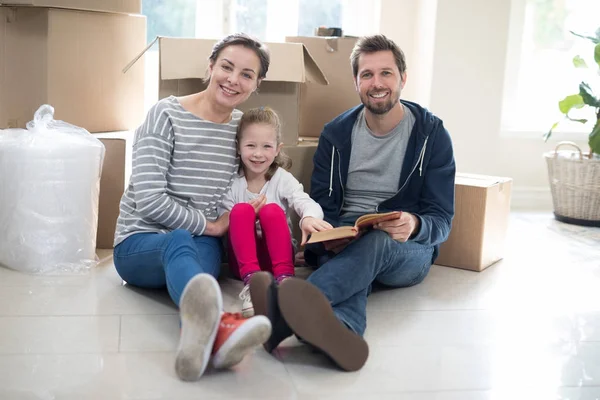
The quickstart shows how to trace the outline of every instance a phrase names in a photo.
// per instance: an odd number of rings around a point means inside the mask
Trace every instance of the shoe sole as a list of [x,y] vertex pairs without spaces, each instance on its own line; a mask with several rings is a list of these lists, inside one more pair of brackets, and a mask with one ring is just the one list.
[[176,357],[175,366],[176,373],[181,380],[188,381],[194,381],[199,379],[205,371],[210,359],[212,349],[218,329],[223,308],[221,291],[217,282],[213,277],[207,274],[199,274],[192,278],[185,287],[180,303],[181,335]]
[[237,328],[216,353],[213,357],[213,366],[218,369],[222,369],[229,368],[241,362],[246,355],[251,352],[254,348],[263,344],[268,339],[271,334],[271,324],[267,317],[261,315],[249,319]]
[[282,314],[289,326],[296,335],[323,352],[330,358],[342,369],[346,371],[355,371],[360,369],[366,362],[369,352],[368,345],[364,339],[352,331],[336,318],[328,300],[317,287],[303,280],[292,278],[281,283],[278,293],[279,306]]

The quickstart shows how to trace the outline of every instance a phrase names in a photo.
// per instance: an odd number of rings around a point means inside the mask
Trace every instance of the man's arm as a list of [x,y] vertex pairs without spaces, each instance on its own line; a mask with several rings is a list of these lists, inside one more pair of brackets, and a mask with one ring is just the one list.
[[448,238],[454,213],[454,196],[455,174],[456,170],[451,140],[449,134],[440,121],[437,127],[437,134],[431,150],[432,155],[426,171],[420,202],[420,211],[417,215],[420,227],[414,232],[412,240],[425,245],[437,245],[443,242]]

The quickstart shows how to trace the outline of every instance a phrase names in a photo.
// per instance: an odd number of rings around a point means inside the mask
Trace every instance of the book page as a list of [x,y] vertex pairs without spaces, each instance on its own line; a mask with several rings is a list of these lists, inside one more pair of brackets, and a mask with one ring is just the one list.
[[391,212],[374,214],[367,214],[362,216],[357,219],[356,223],[356,227],[360,229],[369,227],[378,223],[391,220],[396,219],[400,217],[402,212],[400,211],[395,211]]

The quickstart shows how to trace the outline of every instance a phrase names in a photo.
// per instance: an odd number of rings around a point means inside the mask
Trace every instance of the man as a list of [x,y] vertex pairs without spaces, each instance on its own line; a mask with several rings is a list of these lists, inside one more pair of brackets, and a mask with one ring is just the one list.
[[406,80],[406,65],[403,53],[394,42],[382,35],[359,38],[352,52],[351,61],[355,85],[362,104],[340,115],[324,127],[314,158],[314,169],[311,182],[311,195],[323,208],[326,220],[334,226],[353,225],[358,216],[374,212],[403,211],[397,219],[381,223],[352,241],[307,245],[305,252],[306,263],[319,268],[305,281],[293,278],[283,281],[278,288],[265,272],[251,282],[251,293],[257,312],[270,317],[274,332],[264,347],[270,352],[284,339],[292,334],[321,350],[343,370],[352,371],[362,368],[368,357],[368,346],[362,337],[366,328],[366,309],[367,297],[374,282],[391,287],[406,287],[421,283],[438,254],[439,245],[447,239],[454,213],[454,188],[455,164],[450,136],[439,119],[417,104],[399,99]]

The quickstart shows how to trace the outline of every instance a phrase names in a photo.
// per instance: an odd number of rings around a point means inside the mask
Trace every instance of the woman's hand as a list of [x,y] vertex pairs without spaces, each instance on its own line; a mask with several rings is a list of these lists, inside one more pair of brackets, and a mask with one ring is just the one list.
[[306,217],[302,219],[301,227],[302,233],[302,240],[301,245],[305,244],[310,233],[315,232],[331,229],[334,228],[329,223],[323,220],[312,217]]
[[220,237],[224,235],[227,231],[229,226],[229,217],[230,213],[226,212],[215,221],[211,222],[207,221],[206,223],[206,227],[204,231],[204,235],[209,236]]

